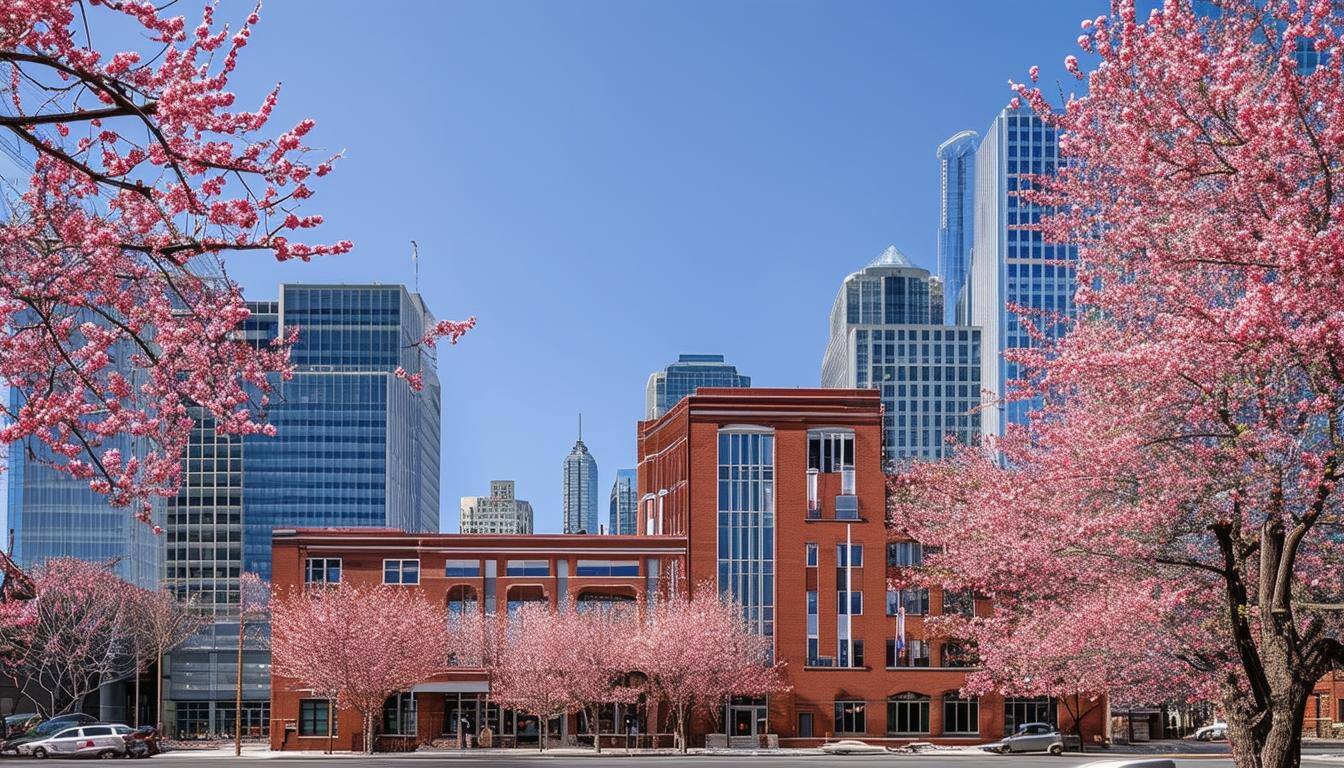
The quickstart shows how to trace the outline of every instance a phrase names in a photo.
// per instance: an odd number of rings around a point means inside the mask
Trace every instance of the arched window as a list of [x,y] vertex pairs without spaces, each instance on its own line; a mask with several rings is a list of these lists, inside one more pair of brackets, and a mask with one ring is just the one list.
[[927,735],[930,731],[930,712],[931,698],[925,695],[912,692],[907,692],[889,696],[887,703],[887,732],[893,735]]
[[458,615],[477,612],[479,608],[478,596],[475,588],[469,585],[457,585],[450,588],[447,595],[447,608],[449,613]]
[[944,693],[942,697],[943,709],[943,717],[942,726],[944,735],[971,736],[979,734],[979,703],[977,697],[962,697],[959,691],[952,690]]

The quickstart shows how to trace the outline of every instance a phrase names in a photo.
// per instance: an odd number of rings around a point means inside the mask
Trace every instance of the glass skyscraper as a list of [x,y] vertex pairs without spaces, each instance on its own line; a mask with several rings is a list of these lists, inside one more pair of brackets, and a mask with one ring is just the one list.
[[943,283],[944,297],[943,322],[947,324],[968,324],[970,298],[967,279],[974,228],[974,193],[975,153],[979,135],[973,131],[961,131],[943,142],[936,150],[940,176],[940,210],[937,249],[937,269]]
[[611,490],[609,501],[609,517],[608,532],[617,535],[633,535],[637,534],[636,523],[638,500],[637,473],[635,469],[619,469]]
[[[420,296],[398,285],[285,285],[276,301],[248,302],[253,314],[241,327],[244,338],[263,345],[297,326],[300,334],[291,354],[296,373],[290,381],[276,382],[266,416],[277,430],[276,436],[218,436],[208,418],[199,418],[184,458],[183,485],[167,513],[165,585],[216,620],[169,656],[165,686],[167,728],[187,735],[226,732],[233,728],[239,573],[248,571],[269,579],[272,528],[316,526],[375,526],[425,533],[438,531],[440,390],[433,355],[415,344],[433,319]],[[244,663],[244,724],[264,730],[269,724],[269,653],[249,641]],[[397,366],[424,373],[424,388],[418,393],[393,375]]]
[[596,462],[581,439],[581,431],[580,436],[564,461],[563,474],[563,507],[564,523],[563,532],[567,534],[583,533],[598,534],[598,470]]
[[698,387],[751,387],[751,378],[738,373],[736,367],[726,363],[723,355],[709,354],[681,354],[677,361],[651,375],[646,386],[646,419],[658,418],[687,395],[693,394]]
[[940,458],[948,452],[946,438],[950,433],[963,445],[978,440],[980,426],[975,409],[980,397],[980,330],[975,327],[943,325],[932,295],[929,271],[915,267],[896,248],[890,247],[867,266],[846,278],[837,294],[830,317],[830,340],[822,362],[821,382],[823,387],[880,389],[884,408],[884,445],[888,462],[908,458]]
[[[1074,315],[1075,269],[1076,251],[1075,247],[1045,243],[1041,232],[1018,229],[1022,225],[1039,223],[1043,212],[1040,207],[1017,198],[1016,192],[1026,187],[1022,174],[1053,174],[1057,163],[1057,138],[1055,128],[1046,125],[1027,107],[1004,109],[987,130],[976,152],[975,185],[975,230],[970,271],[971,323],[982,328],[981,363],[982,386],[992,397],[1003,397],[1007,382],[1020,376],[1017,366],[1006,363],[1002,355],[1006,349],[1029,347],[1033,342],[1018,321],[1018,316],[1007,309],[1008,304],[1065,316]],[[982,410],[981,429],[987,435],[1002,435],[1007,423],[1024,424],[1034,403],[1028,399],[1007,404],[1006,409],[991,405]],[[1058,323],[1038,323],[1047,334],[1057,335],[1064,330]]]

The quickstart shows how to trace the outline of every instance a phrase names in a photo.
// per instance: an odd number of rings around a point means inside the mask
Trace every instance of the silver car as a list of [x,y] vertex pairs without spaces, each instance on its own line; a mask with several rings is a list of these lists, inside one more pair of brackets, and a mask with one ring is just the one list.
[[1064,746],[1062,734],[1054,727],[1045,723],[1027,723],[1019,726],[1013,735],[1006,737],[999,742],[984,747],[1002,754],[1028,752],[1045,752],[1052,755],[1062,755]]
[[127,749],[125,737],[134,731],[128,725],[97,723],[65,728],[46,738],[22,744],[18,748],[19,753],[41,759],[51,756],[69,757],[97,757],[106,759],[123,757]]

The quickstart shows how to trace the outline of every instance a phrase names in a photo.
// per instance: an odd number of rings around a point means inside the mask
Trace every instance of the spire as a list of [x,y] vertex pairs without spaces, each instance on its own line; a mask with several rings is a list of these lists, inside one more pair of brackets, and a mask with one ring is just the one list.
[[582,415],[579,411],[578,418],[578,441],[582,443]]

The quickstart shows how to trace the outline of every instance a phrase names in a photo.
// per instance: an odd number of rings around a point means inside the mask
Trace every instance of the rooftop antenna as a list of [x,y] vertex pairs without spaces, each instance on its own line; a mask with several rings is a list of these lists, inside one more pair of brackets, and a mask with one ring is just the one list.
[[414,290],[418,295],[418,245],[415,240],[411,240],[412,250],[412,257],[414,273]]
[[578,418],[578,439],[581,443],[582,439],[582,415],[579,411]]

